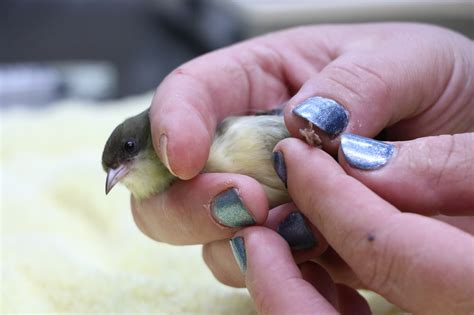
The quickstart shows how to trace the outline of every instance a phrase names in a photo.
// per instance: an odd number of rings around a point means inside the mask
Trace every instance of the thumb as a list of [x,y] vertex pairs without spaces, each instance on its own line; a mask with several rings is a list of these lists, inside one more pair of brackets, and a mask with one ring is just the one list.
[[465,215],[474,214],[474,133],[464,133],[466,134],[447,135],[422,138],[410,141],[390,143],[386,143],[350,134],[344,134],[341,138],[341,148],[339,152],[339,159],[340,163],[347,173],[356,178],[382,197],[403,211],[417,212],[429,215],[439,214],[454,215]]
[[[352,40],[332,51],[332,61],[304,84],[298,92],[288,103],[285,113],[285,122],[292,135],[298,135],[299,130],[308,126],[308,121],[317,128],[316,132],[321,136],[325,150],[335,152],[339,142],[338,135],[343,132],[354,133],[372,138],[388,127],[388,135],[390,139],[411,139],[434,134],[466,132],[471,127],[474,117],[472,113],[472,99],[466,86],[472,71],[453,71],[457,69],[473,69],[472,58],[456,58],[458,54],[462,56],[471,56],[472,43],[461,35],[439,28],[417,25],[381,25],[377,32],[366,32],[361,40]],[[440,116],[440,112],[450,113]],[[396,28],[401,32],[393,32]],[[452,51],[445,47],[453,47]]]

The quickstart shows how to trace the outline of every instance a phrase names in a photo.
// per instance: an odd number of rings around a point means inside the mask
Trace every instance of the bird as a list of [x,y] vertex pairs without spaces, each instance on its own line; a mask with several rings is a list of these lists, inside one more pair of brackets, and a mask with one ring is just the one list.
[[[290,201],[286,186],[275,170],[272,162],[274,146],[281,140],[291,136],[285,126],[281,108],[251,115],[237,116],[230,116],[226,118],[218,125],[210,148],[207,162],[201,173],[235,173],[250,176],[259,182],[267,196],[270,208]],[[166,191],[178,178],[171,173],[157,155],[153,147],[148,108],[137,115],[126,119],[114,129],[105,144],[102,155],[102,166],[107,174],[106,183],[106,195],[119,182],[125,185],[136,199],[141,200]]]

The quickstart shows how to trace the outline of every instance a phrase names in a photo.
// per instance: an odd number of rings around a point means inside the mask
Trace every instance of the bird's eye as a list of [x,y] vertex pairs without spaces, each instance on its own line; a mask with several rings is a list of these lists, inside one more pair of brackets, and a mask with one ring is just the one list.
[[133,139],[129,139],[131,140],[127,140],[124,144],[124,148],[125,152],[129,153],[130,154],[135,152],[137,145],[136,146],[136,141]]

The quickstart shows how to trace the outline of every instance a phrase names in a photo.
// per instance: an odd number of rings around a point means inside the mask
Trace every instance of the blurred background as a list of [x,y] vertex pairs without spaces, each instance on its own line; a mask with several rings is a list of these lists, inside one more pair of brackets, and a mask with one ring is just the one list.
[[173,68],[197,55],[264,32],[301,24],[382,21],[402,20],[434,23],[454,29],[472,38],[474,34],[474,6],[472,0],[337,0],[327,1],[311,0],[120,0],[1,0],[0,5],[0,105],[5,108],[16,104],[41,105],[62,98],[72,97],[98,100],[116,98],[152,90]]
[[[227,287],[217,282],[202,260],[200,246],[175,247],[145,238],[135,225],[129,207],[130,197],[125,188],[119,186],[105,197],[105,176],[100,163],[103,145],[114,127],[124,119],[150,106],[153,90],[172,69],[198,55],[258,34],[300,24],[323,23],[341,23],[402,20],[434,23],[454,29],[472,38],[474,34],[474,2],[470,0],[333,0],[329,1],[309,0],[44,0],[0,0],[0,133],[1,246],[0,313],[60,313],[255,314],[246,290]],[[370,292],[364,292],[375,314],[397,314],[398,310]]]

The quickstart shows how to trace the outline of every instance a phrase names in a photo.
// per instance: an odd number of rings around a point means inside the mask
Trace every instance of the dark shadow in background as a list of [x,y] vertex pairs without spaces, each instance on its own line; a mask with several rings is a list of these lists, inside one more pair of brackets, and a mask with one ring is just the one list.
[[[85,0],[81,1],[47,0],[1,0],[0,5],[0,64],[37,63],[86,61],[107,62],[113,65],[118,74],[116,85],[111,97],[120,97],[150,90],[156,87],[166,74],[180,64],[208,50],[182,32],[175,31],[165,19],[160,18],[160,12],[153,6],[151,1],[141,0],[121,0],[107,1]],[[194,10],[198,9],[195,1],[189,1],[189,9]]]
[[[460,5],[453,2],[445,2],[436,10],[430,10],[429,3],[413,2],[409,7],[406,2],[400,0],[400,5],[384,6],[382,0],[371,5],[381,7],[377,15],[367,13],[362,1],[359,6],[355,1],[353,7],[343,10],[334,5],[333,11],[324,11],[324,6],[311,8],[313,15],[292,13],[285,9],[269,19],[264,16],[274,7],[272,1],[266,1],[267,9],[259,15],[252,15],[238,9],[233,1],[215,0],[0,0],[0,106],[6,97],[13,95],[13,105],[17,99],[24,101],[40,99],[43,90],[43,104],[62,97],[73,97],[99,99],[121,97],[153,90],[169,72],[182,63],[200,54],[264,32],[299,24],[383,21],[411,21],[435,23],[460,31],[470,37],[474,36],[474,5]],[[107,71],[98,72],[70,71],[80,69],[89,69],[87,63],[106,64],[103,70],[113,69],[113,80],[107,84]],[[25,71],[9,71],[11,65],[28,63]],[[6,84],[2,84],[2,78],[8,83],[11,93],[2,93]],[[101,84],[105,85],[104,93],[93,89]],[[47,65],[39,70],[30,65]],[[74,65],[64,67],[63,63]]]

